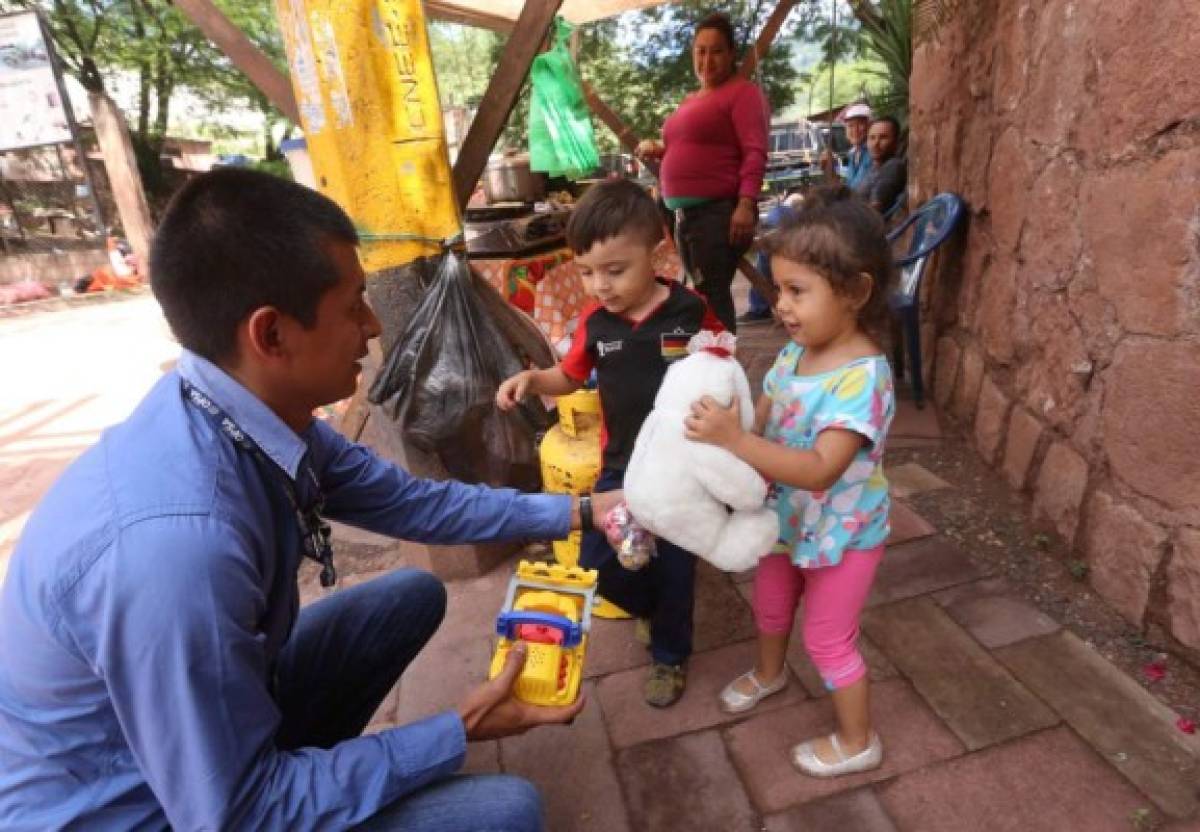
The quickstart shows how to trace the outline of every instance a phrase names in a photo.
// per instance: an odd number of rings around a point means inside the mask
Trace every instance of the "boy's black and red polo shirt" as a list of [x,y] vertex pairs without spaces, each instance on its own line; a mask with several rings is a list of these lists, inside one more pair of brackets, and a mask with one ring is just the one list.
[[623,471],[626,467],[642,424],[654,405],[654,399],[670,363],[687,355],[686,346],[690,338],[702,329],[721,331],[725,329],[713,314],[702,296],[674,281],[656,278],[670,289],[667,298],[639,322],[610,312],[598,303],[589,304],[581,314],[571,347],[560,367],[570,377],[582,383],[596,369],[604,429],[602,437],[604,468]]

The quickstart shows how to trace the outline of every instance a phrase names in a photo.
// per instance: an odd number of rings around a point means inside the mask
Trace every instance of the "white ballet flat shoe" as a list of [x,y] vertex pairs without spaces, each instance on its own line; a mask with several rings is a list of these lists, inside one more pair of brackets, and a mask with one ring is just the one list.
[[848,757],[842,750],[836,732],[830,736],[832,748],[839,759],[833,763],[822,761],[816,754],[814,741],[810,740],[799,744],[792,749],[792,763],[801,772],[812,777],[829,778],[876,769],[882,764],[883,756],[882,744],[877,734],[872,733],[869,744],[863,751]]
[[[732,714],[741,713],[749,710],[756,706],[763,698],[783,690],[788,685],[788,673],[785,667],[776,679],[768,685],[763,685],[758,679],[754,670],[749,671],[736,679],[724,688],[719,697],[720,707],[724,712]],[[754,692],[747,694],[738,690],[736,685],[744,679],[748,679],[754,688]]]

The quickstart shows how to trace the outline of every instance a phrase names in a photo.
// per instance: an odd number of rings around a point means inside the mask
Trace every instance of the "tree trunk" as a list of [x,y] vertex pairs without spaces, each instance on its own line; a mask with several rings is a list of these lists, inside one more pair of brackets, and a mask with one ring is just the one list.
[[143,187],[125,121],[119,110],[105,94],[91,93],[89,99],[96,135],[126,238],[143,264],[147,262],[152,225]]
[[170,99],[173,92],[173,84],[160,77],[155,84],[155,92],[156,108],[154,129],[160,143],[167,135],[169,123],[170,105]]
[[139,70],[139,89],[137,135],[140,141],[146,142],[149,126],[151,88],[150,78],[148,68],[143,65]]

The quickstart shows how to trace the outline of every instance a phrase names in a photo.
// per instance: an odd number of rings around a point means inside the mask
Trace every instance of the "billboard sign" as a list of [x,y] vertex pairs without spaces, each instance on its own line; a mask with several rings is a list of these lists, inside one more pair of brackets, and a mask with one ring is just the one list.
[[0,151],[72,141],[72,134],[55,75],[50,53],[37,13],[27,12],[0,17],[0,114]]

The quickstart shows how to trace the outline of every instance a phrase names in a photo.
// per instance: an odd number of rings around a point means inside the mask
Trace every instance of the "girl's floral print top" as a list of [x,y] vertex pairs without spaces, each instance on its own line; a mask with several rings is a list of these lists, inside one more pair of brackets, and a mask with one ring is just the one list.
[[797,566],[808,568],[837,565],[846,551],[871,549],[883,543],[889,532],[889,492],[882,464],[885,441],[895,410],[893,376],[884,355],[859,358],[831,371],[811,376],[799,376],[794,372],[804,348],[791,342],[783,348],[764,380],[764,392],[772,402],[764,438],[791,448],[811,449],[821,431],[836,428],[857,432],[867,439],[841,478],[828,491],[812,492],[776,483],[771,492],[780,523],[782,543]]

